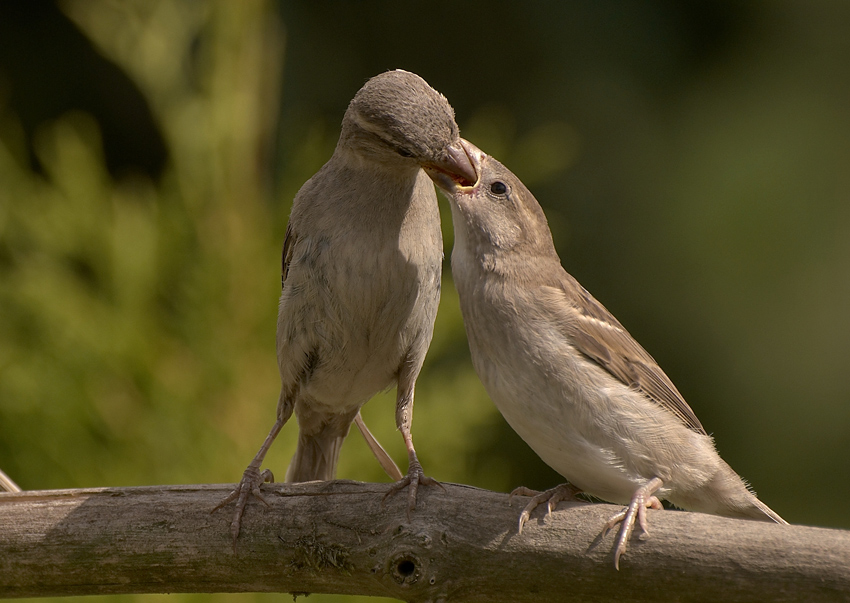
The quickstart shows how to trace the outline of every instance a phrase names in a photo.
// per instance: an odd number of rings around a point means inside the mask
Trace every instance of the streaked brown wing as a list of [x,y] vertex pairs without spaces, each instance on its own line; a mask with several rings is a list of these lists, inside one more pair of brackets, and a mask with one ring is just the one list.
[[560,289],[555,293],[563,298],[565,319],[564,324],[569,336],[579,351],[596,362],[623,383],[641,392],[664,408],[672,412],[689,428],[699,433],[706,433],[699,420],[671,381],[655,361],[625,329],[614,316],[571,276],[565,272]]

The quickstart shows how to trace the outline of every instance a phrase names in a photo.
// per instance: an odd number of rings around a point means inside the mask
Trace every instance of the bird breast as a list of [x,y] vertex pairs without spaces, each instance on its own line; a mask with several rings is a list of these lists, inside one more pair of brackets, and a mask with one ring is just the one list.
[[[278,325],[278,355],[283,383],[303,381],[303,394],[313,398],[316,404],[339,410],[359,406],[376,393],[394,385],[401,362],[411,349],[420,350],[423,358],[430,340],[438,303],[442,250],[435,193],[429,179],[425,178],[429,188],[414,187],[407,192],[419,197],[372,201],[372,211],[365,215],[352,212],[343,221],[301,220],[293,226],[298,236],[281,298]],[[374,204],[393,204],[392,211],[378,211]],[[297,229],[301,223],[313,225],[307,232]],[[314,198],[313,213],[324,199]],[[364,200],[349,200],[363,207]],[[300,217],[293,208],[293,219]]]
[[[547,464],[581,489],[610,502],[627,503],[636,488],[657,475],[665,481],[662,497],[669,489],[692,490],[712,477],[719,461],[710,438],[688,429],[672,414],[613,377],[601,367],[577,351],[558,324],[541,311],[533,289],[516,287],[489,277],[458,286],[474,366],[491,398],[508,423]],[[681,466],[689,467],[688,473],[680,471]]]

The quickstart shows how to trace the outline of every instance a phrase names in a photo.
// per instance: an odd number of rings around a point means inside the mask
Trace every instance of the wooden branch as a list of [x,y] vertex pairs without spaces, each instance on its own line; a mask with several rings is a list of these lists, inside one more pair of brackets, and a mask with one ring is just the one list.
[[388,485],[339,481],[322,483],[264,486],[270,508],[254,500],[249,504],[235,554],[229,534],[232,504],[213,514],[209,512],[230,490],[232,485],[215,485],[40,491],[0,494],[0,597],[128,593],[205,592],[317,592],[388,596],[410,601],[694,601],[850,601],[850,532],[729,519],[686,512],[652,511],[648,513],[651,536],[642,540],[634,537],[617,573],[612,560],[613,532],[600,539],[602,524],[621,508],[604,504],[563,503],[544,521],[539,509],[519,536],[515,524],[525,499],[517,498],[510,507],[507,495],[456,485],[420,488],[419,503],[409,522],[405,515],[406,495],[392,497],[381,507]]

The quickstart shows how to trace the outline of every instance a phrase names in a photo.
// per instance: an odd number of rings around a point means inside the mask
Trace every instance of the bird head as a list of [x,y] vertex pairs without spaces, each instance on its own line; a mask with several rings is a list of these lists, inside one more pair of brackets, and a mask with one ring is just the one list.
[[459,130],[454,117],[454,111],[444,96],[432,88],[418,75],[402,70],[396,70],[383,73],[368,80],[351,101],[344,117],[340,144],[355,151],[361,158],[389,165],[396,170],[406,165],[412,168],[425,167],[439,171],[458,182],[468,184],[477,180],[477,175],[460,142]]
[[514,174],[498,161],[462,138],[461,144],[478,177],[474,183],[461,182],[442,172],[426,167],[425,171],[448,197],[451,203],[457,245],[469,246],[479,253],[519,252],[531,256],[557,257],[548,223],[541,207],[532,194]]

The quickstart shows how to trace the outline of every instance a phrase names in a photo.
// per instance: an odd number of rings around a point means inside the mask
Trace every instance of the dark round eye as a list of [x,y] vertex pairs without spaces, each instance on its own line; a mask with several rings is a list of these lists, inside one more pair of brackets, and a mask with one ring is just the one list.
[[398,147],[396,150],[399,155],[406,158],[413,157],[413,153],[407,149],[402,147]]
[[504,194],[507,190],[507,186],[503,182],[499,181],[496,181],[491,184],[490,189],[491,193],[496,195],[500,195]]

